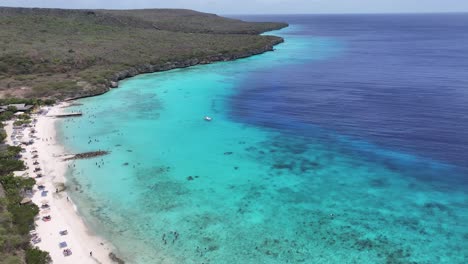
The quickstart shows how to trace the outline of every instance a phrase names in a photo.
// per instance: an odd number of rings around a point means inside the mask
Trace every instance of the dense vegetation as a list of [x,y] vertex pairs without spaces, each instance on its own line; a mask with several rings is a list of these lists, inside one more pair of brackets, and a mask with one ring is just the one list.
[[[5,98],[0,100],[0,106],[3,106],[11,104],[22,104],[38,106],[47,105],[53,105],[55,102],[55,100],[49,99],[41,100],[43,99],[37,99],[17,98]],[[0,122],[6,121],[11,119],[17,110],[15,107],[8,107],[5,111],[0,113]],[[22,123],[23,124],[27,124],[29,119],[29,115],[25,115],[23,116],[19,116],[18,124]],[[0,143],[3,142],[6,137],[6,132],[0,127]]]
[[0,97],[47,97],[64,98],[97,94],[107,91],[110,81],[116,73],[144,65],[161,65],[188,60],[210,61],[212,57],[229,54],[234,57],[254,51],[267,50],[280,41],[278,37],[257,35],[263,32],[284,27],[283,23],[251,23],[188,10],[79,10],[0,8]]
[[[0,145],[0,263],[17,264],[23,263],[32,264],[44,264],[50,262],[49,254],[31,246],[30,241],[29,232],[34,223],[34,217],[39,213],[39,208],[34,204],[30,203],[21,205],[20,203],[23,198],[26,191],[31,190],[35,183],[35,180],[31,178],[15,177],[12,172],[26,169],[23,161],[18,159],[21,151],[21,147],[4,145]],[[2,103],[24,103],[26,102],[33,103],[33,101],[17,99],[3,101]],[[3,123],[0,122],[0,134],[2,135],[1,142],[4,141],[6,134],[3,128]],[[21,120],[26,120],[29,115],[23,115]],[[2,119],[6,117],[4,112],[1,117]],[[6,112],[14,112],[14,108]],[[36,103],[44,103],[40,101],[34,101]]]

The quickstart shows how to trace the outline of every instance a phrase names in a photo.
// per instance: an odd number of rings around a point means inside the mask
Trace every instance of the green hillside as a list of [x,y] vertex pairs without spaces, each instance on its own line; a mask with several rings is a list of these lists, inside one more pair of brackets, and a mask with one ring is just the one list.
[[116,81],[139,73],[156,71],[248,56],[269,50],[283,39],[273,36],[260,36],[259,33],[288,26],[281,23],[251,23],[188,10],[158,9],[136,10],[73,10],[51,9],[0,8],[0,97],[52,97],[62,99],[99,94],[107,91],[111,80]]

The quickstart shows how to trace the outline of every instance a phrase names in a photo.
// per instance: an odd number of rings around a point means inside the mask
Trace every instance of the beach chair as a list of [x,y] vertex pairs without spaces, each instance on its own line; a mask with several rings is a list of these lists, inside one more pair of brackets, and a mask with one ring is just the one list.
[[63,253],[65,257],[68,256],[72,255],[72,253],[71,249],[65,249],[64,248]]
[[37,237],[35,237],[32,239],[32,243],[35,244],[37,244],[41,242],[41,238]]

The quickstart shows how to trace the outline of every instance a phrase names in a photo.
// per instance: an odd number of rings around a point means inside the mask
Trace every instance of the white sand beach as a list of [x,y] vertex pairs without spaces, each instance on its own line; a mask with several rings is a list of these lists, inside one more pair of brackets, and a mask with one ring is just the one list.
[[[64,104],[42,109],[48,111],[47,114],[32,115],[37,121],[30,127],[18,129],[13,129],[13,122],[9,121],[5,128],[8,134],[7,143],[11,145],[19,138],[21,142],[33,139],[34,143],[23,147],[26,151],[22,155],[28,169],[23,172],[15,172],[26,177],[36,177],[36,181],[31,200],[40,207],[40,212],[35,221],[35,232],[41,241],[36,244],[41,250],[48,251],[54,263],[66,264],[71,263],[75,264],[98,263],[112,263],[108,255],[112,250],[112,245],[101,238],[92,234],[78,214],[75,206],[65,191],[56,192],[57,188],[61,190],[61,186],[66,182],[65,175],[69,162],[63,161],[64,150],[55,139],[55,124],[56,118],[52,116],[62,111]],[[70,249],[72,254],[68,256],[64,255],[64,249]],[[43,221],[43,216],[51,216],[51,221]],[[68,230],[66,236],[59,233],[64,230]],[[45,189],[39,190],[38,185],[43,185]],[[60,246],[60,242],[66,242],[66,246]],[[41,208],[46,203],[49,208]],[[42,174],[42,177],[37,178],[37,174]],[[38,167],[41,171],[35,171]],[[36,131],[31,133],[32,129]]]

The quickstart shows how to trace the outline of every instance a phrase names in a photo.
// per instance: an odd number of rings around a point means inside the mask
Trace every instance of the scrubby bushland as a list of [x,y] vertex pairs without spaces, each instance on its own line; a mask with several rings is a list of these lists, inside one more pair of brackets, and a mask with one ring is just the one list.
[[[31,190],[35,183],[35,180],[31,178],[15,177],[12,172],[19,170],[23,170],[25,167],[24,163],[18,157],[21,151],[21,147],[0,145],[0,263],[9,263],[46,264],[51,262],[49,254],[31,246],[29,242],[29,232],[33,226],[34,222],[34,217],[38,214],[39,209],[36,205],[31,203],[22,205],[20,203],[23,198],[25,191]],[[0,131],[4,133],[3,126],[0,126]]]
[[[284,27],[283,23],[251,23],[188,10],[94,10],[27,9],[23,8],[0,8],[0,97],[39,97],[64,98],[97,94],[107,91],[111,79],[115,78],[116,73],[146,65],[162,66],[144,69],[162,69],[168,64],[187,61],[208,63],[212,61],[233,59],[259,53],[268,50],[282,39],[277,37],[257,35],[263,32]],[[175,67],[188,65],[186,64],[175,64]]]

